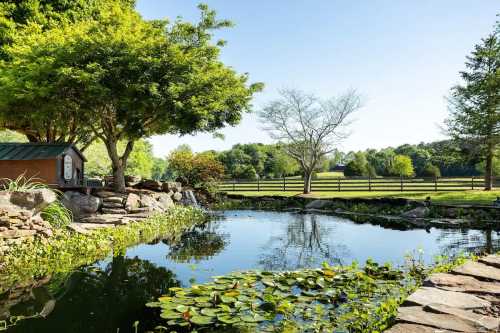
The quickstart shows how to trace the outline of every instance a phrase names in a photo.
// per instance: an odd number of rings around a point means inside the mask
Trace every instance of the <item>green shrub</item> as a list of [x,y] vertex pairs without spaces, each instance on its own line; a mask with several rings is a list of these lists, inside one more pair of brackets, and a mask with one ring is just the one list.
[[57,228],[62,228],[68,225],[72,222],[73,218],[72,212],[63,205],[60,201],[56,201],[51,204],[47,207],[41,212],[41,217],[46,221],[50,223],[52,227]]

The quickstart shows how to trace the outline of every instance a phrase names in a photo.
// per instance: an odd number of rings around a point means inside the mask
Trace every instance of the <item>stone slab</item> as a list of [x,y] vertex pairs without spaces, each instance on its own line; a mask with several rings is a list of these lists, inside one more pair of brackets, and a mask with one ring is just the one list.
[[399,323],[394,326],[388,330],[384,331],[384,333],[448,333],[453,331],[437,329],[433,327],[411,324]]
[[0,233],[0,239],[9,239],[27,237],[33,236],[38,232],[35,230],[23,230],[18,229],[14,230],[7,230]]
[[115,226],[112,224],[105,224],[87,223],[71,223],[79,227],[87,230],[91,230],[103,228],[111,228]]
[[80,220],[81,224],[91,223],[94,224],[123,224],[123,215],[119,214],[106,214],[104,215],[96,215],[90,216],[83,218]]
[[424,308],[424,310],[439,313],[447,314],[452,315],[461,319],[462,320],[467,321],[471,323],[475,326],[481,331],[495,331],[499,328],[500,322],[498,318],[477,314],[471,311],[467,311],[462,309],[455,308],[440,304],[430,304]]
[[477,332],[478,328],[473,323],[459,318],[453,315],[448,314],[436,313],[425,311],[420,306],[413,306],[409,307],[401,307],[398,311],[397,320],[401,322],[432,327],[439,329],[448,330],[459,332]]
[[479,279],[488,279],[498,281],[500,281],[500,269],[478,262],[469,261],[464,264],[452,270],[453,273],[458,274],[472,276]]
[[496,283],[481,281],[471,276],[450,274],[446,273],[435,273],[428,277],[424,282],[424,286],[431,287],[436,287],[442,289],[451,291],[478,294],[488,294],[500,296],[500,284]]
[[433,303],[442,304],[453,307],[465,309],[487,308],[491,306],[491,303],[473,295],[429,287],[421,287],[406,299],[405,304],[425,306]]
[[489,255],[485,257],[479,259],[479,263],[480,262],[487,265],[492,266],[496,268],[500,269],[500,256],[496,255]]
[[82,234],[89,234],[89,232],[86,228],[82,227],[79,223],[70,223],[67,227],[75,232]]

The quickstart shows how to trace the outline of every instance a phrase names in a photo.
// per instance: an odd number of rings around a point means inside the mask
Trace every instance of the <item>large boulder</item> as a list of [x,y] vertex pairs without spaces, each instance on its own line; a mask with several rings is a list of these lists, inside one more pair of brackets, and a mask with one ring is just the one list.
[[174,203],[171,197],[171,196],[166,193],[159,193],[157,197],[157,201],[159,205],[159,206],[165,210],[167,210],[174,206]]
[[180,182],[164,182],[162,186],[162,191],[165,192],[181,192],[182,190],[182,186]]
[[96,213],[99,209],[102,203],[102,199],[98,197],[84,194],[79,192],[73,191],[68,191],[64,193],[62,200],[63,205],[71,211],[76,218],[79,218],[83,216],[90,215]]
[[125,182],[127,187],[134,187],[138,185],[141,181],[142,180],[140,176],[128,175],[126,176],[125,177]]
[[408,211],[401,214],[401,217],[406,218],[416,219],[417,218],[423,218],[427,217],[430,213],[430,209],[428,207],[422,206],[420,206]]
[[150,210],[157,211],[164,211],[164,210],[156,200],[155,198],[149,195],[145,194],[141,194],[140,197],[140,207],[145,208],[149,208]]
[[125,209],[128,211],[132,211],[140,207],[140,196],[134,193],[129,193],[125,201]]
[[332,202],[329,200],[325,200],[317,199],[319,200],[314,200],[309,203],[304,207],[307,209],[323,209],[329,207],[327,206],[332,206]]
[[36,215],[49,205],[57,200],[56,194],[51,189],[38,189],[25,192],[12,192],[4,191],[0,192],[0,208],[6,211],[17,212],[26,212],[30,215]]
[[139,183],[141,184],[137,185],[141,188],[156,191],[161,191],[162,189],[162,185],[163,185],[160,181],[152,180],[144,180]]

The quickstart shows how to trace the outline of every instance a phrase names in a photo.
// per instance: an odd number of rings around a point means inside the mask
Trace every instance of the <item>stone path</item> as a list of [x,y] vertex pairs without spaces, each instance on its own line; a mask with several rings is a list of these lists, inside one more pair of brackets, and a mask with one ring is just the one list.
[[454,269],[449,273],[434,273],[424,282],[424,286],[420,288],[408,297],[398,311],[397,324],[385,333],[418,333],[471,332],[500,332],[500,256],[490,255],[476,262],[470,261]]

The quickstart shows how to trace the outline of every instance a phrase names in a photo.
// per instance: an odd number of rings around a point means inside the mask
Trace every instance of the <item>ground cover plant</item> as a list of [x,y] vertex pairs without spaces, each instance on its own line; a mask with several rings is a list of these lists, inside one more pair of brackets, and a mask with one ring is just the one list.
[[174,207],[166,213],[155,215],[143,221],[122,226],[99,229],[87,234],[81,234],[65,229],[55,230],[54,236],[48,240],[39,239],[16,246],[5,256],[0,264],[0,294],[6,291],[12,284],[36,277],[41,277],[51,274],[65,272],[84,265],[90,264],[111,254],[117,255],[124,252],[127,247],[142,242],[148,242],[160,236],[174,240],[196,225],[203,223],[206,219],[205,215],[199,210],[191,207]]
[[192,331],[210,330],[219,331],[242,331],[281,332],[380,332],[389,327],[395,317],[399,304],[414,290],[421,284],[425,276],[433,272],[446,271],[465,261],[465,255],[450,261],[445,258],[437,258],[437,263],[431,267],[426,267],[418,253],[408,255],[405,271],[393,267],[388,264],[380,265],[370,260],[361,268],[355,263],[349,266],[331,266],[325,263],[322,268],[283,272],[252,271],[231,273],[225,276],[214,277],[213,282],[184,288],[175,287],[170,289],[171,293],[147,304],[147,306],[159,309],[160,316],[164,321],[164,326],[158,326],[155,330],[162,331],[173,329]]

